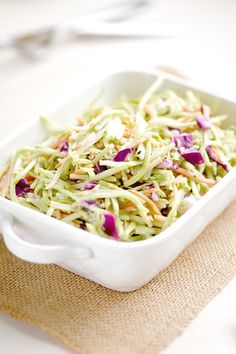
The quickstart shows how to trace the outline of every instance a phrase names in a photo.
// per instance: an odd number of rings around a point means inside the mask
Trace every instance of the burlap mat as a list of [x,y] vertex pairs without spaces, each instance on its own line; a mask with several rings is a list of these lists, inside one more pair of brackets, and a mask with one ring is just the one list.
[[55,266],[34,265],[20,260],[10,254],[1,240],[0,245],[0,310],[8,313],[17,318],[37,326],[64,342],[74,353],[89,354],[134,354],[138,353],[157,354],[180,333],[188,323],[236,274],[236,201],[168,268],[146,286],[132,293],[119,293],[111,291]]

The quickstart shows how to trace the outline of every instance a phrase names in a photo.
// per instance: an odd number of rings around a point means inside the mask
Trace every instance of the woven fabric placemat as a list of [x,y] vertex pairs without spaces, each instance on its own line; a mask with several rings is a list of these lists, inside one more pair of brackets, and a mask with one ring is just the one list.
[[75,353],[86,354],[157,354],[172,341],[210,300],[236,275],[236,201],[213,223],[202,234],[197,240],[184,251],[172,265],[158,275],[147,285],[133,293],[120,293],[109,290],[60,268],[52,265],[37,265],[28,263],[18,259],[8,252],[2,240],[0,242],[0,310],[8,313],[14,317],[39,327],[63,342]]

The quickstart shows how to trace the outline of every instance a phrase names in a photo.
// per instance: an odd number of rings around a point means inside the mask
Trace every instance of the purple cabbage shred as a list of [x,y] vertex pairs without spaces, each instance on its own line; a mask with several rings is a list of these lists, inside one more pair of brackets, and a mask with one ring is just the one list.
[[211,128],[211,124],[209,120],[210,119],[208,119],[204,116],[199,116],[196,120],[198,125],[200,129],[205,130],[206,130]]
[[95,188],[97,184],[97,182],[96,181],[92,181],[88,183],[87,183],[84,188],[84,190],[91,190]]
[[100,164],[101,163],[97,162],[94,167],[94,170],[96,174],[98,174],[107,170],[107,167],[105,166],[100,165]]
[[22,197],[27,193],[32,191],[32,190],[26,179],[20,179],[16,185],[15,188],[15,190],[17,197]]
[[193,141],[192,134],[180,134],[175,136],[174,137],[174,142],[176,147],[179,148],[181,147],[188,148],[192,147],[193,143]]
[[68,152],[69,148],[69,145],[67,141],[64,141],[61,146],[60,148],[60,152]]
[[103,226],[105,233],[117,240],[119,240],[119,237],[117,229],[114,215],[112,213],[108,213],[104,215],[105,220],[104,221]]
[[89,200],[87,201],[80,201],[80,204],[84,207],[89,210],[94,206],[96,205],[96,201],[94,200]]
[[178,164],[177,164],[170,160],[164,160],[160,162],[156,167],[160,169],[176,169],[178,168]]
[[202,105],[201,107],[201,111],[202,115],[197,118],[196,121],[200,129],[205,130],[210,129],[211,127],[211,123],[209,119],[210,119],[210,110],[208,106],[206,105]]
[[185,160],[194,165],[200,164],[204,163],[204,160],[202,154],[197,150],[185,150],[185,151],[181,153],[181,155]]
[[206,150],[210,158],[214,161],[220,166],[227,171],[229,171],[229,166],[225,163],[222,162],[214,149],[211,145],[208,145],[206,148]]
[[128,148],[121,150],[114,156],[113,161],[120,162],[126,161],[125,160],[129,153],[130,154],[132,152],[132,148]]

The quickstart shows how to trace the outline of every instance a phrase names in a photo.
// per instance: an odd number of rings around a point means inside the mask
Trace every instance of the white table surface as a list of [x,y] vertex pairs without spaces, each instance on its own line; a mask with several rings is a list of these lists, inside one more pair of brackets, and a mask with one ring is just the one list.
[[[236,80],[236,22],[236,0],[200,0],[196,1],[184,0],[153,0],[153,5],[146,13],[140,14],[139,19],[176,20],[183,28],[183,37],[175,39],[161,40],[156,39],[114,40],[83,39],[77,42],[63,44],[55,48],[47,60],[39,62],[31,62],[12,51],[0,52],[0,138],[26,120],[38,115],[45,106],[56,104],[73,94],[95,75],[125,68],[154,67],[161,64],[165,64],[177,67],[203,86],[225,96],[236,100],[235,84]],[[163,353],[168,354],[212,354],[236,354],[236,278],[214,299],[206,307],[188,327]],[[108,0],[69,0],[0,0],[0,35],[7,31],[12,32],[25,30],[75,16],[94,7],[113,2]],[[26,354],[37,353],[57,354],[68,353],[67,349],[39,330],[0,313],[0,352],[6,354],[22,353]]]

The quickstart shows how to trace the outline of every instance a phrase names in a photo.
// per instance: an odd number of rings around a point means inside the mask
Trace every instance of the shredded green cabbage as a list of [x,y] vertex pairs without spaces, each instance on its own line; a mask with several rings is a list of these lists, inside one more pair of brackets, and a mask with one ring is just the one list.
[[42,123],[48,131],[48,139],[41,144],[19,150],[0,172],[0,195],[20,204],[41,212],[75,226],[104,237],[117,239],[128,242],[141,240],[153,237],[169,226],[198,200],[236,165],[236,134],[234,129],[225,129],[220,126],[227,116],[214,114],[193,92],[187,91],[185,97],[181,97],[174,91],[159,92],[163,81],[160,77],[142,96],[133,98],[122,97],[113,107],[93,104],[75,124],[65,129],[57,126],[44,117]]

